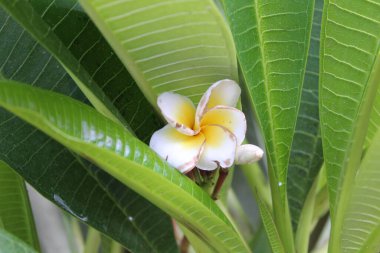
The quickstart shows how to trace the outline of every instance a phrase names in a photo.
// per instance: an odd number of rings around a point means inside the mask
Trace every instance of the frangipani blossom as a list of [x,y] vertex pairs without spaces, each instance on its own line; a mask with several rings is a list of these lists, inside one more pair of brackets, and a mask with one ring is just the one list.
[[262,158],[263,152],[259,147],[249,144],[241,145],[245,137],[247,126],[245,116],[241,111],[235,108],[240,96],[241,91],[239,86],[233,80],[221,80],[212,85],[202,97],[196,109],[190,99],[175,93],[167,92],[160,94],[157,102],[162,114],[169,124],[157,131],[153,135],[150,141],[150,147],[171,165],[183,173],[187,173],[196,167],[202,170],[212,171],[219,167],[224,168],[228,168],[232,166],[234,161],[239,164],[254,162]]

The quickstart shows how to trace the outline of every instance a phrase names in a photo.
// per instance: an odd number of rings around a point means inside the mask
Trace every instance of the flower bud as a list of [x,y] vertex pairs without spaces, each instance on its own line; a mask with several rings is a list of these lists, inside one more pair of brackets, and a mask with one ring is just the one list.
[[248,164],[256,162],[261,159],[264,153],[262,149],[260,147],[250,144],[246,144],[237,147],[235,158],[235,164]]

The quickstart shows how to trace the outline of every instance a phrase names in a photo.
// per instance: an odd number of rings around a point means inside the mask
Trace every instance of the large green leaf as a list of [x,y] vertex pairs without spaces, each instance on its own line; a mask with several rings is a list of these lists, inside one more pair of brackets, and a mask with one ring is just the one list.
[[27,2],[18,2],[14,5],[12,1],[1,0],[2,4],[24,27],[39,42],[59,60],[79,84],[79,86],[97,109],[101,111],[106,107],[121,121],[126,121],[140,139],[147,141],[154,130],[159,128],[162,124],[141,92],[137,89],[134,81],[126,69],[92,22],[84,12],[76,0],[34,0]]
[[308,46],[308,41],[310,33],[313,1],[305,1],[298,3],[291,1],[278,1],[278,3],[271,3],[261,6],[259,1],[249,0],[240,0],[238,1],[225,1],[225,7],[237,48],[237,53],[247,87],[258,116],[258,120],[263,131],[270,161],[276,170],[276,175],[281,183],[281,188],[285,188],[286,180],[286,171],[298,109]]
[[297,228],[299,218],[309,191],[318,172],[323,162],[322,151],[322,144],[320,135],[318,98],[319,68],[319,60],[320,32],[323,4],[323,0],[316,0],[314,8],[314,13],[311,37],[309,50],[299,111],[292,146],[288,169],[287,181],[288,185],[287,190],[293,228],[294,232]]
[[353,182],[362,154],[362,150],[372,106],[380,79],[380,60],[378,56],[380,45],[380,0],[370,1],[331,0],[326,2],[323,16],[321,37],[320,100],[320,113],[323,148],[327,177],[327,182],[329,191],[330,213],[332,217],[332,230],[330,248],[333,252],[340,251],[340,242],[339,238],[342,228],[342,220]]
[[308,49],[314,1],[274,1],[268,2],[256,0],[243,0],[229,1],[224,1],[225,11],[234,37],[238,58],[246,86],[245,90],[250,102],[246,106],[254,106],[260,126],[264,136],[269,164],[269,173],[271,185],[275,218],[281,236],[285,238],[284,243],[288,252],[292,252],[292,237],[289,213],[286,202],[287,169],[300,99]]
[[36,251],[31,247],[16,237],[4,230],[0,227],[0,253],[36,253]]
[[[176,245],[173,235],[170,218],[150,203],[102,171],[86,162],[80,160],[65,148],[53,140],[4,110],[0,108],[0,158],[8,163],[31,184],[46,197],[80,219],[120,242],[132,252],[162,252],[176,252]],[[0,71],[3,77],[22,81],[71,96],[81,100],[85,99],[83,95],[70,77],[54,58],[35,41],[16,23],[0,9],[0,23],[2,27],[0,34]]]
[[23,179],[10,168],[7,164],[0,160],[0,218],[2,221],[2,227],[10,233],[17,237],[33,248],[37,250],[39,249],[38,237],[35,228],[34,221],[28,195],[25,186]]
[[341,234],[342,250],[344,252],[366,252],[371,253],[380,252],[380,174],[380,158],[379,154],[380,146],[380,133],[377,133],[371,146],[366,154],[355,177],[354,185],[351,185],[352,189],[350,198],[348,204],[347,211],[344,215],[343,229]]
[[125,64],[145,95],[153,105],[156,105],[156,95],[165,91],[173,91],[187,96],[195,102],[199,100],[209,85],[218,80],[228,78],[237,80],[237,70],[235,53],[231,36],[223,18],[212,0],[138,0],[128,1],[106,0],[101,1],[87,0],[79,1],[107,39],[124,64]]
[[[6,160],[30,183],[43,195],[76,217],[101,231],[121,243],[132,252],[177,252],[176,245],[173,237],[170,220],[168,216],[131,190],[122,185],[117,181],[92,165],[87,165],[85,161],[78,160],[73,154],[51,139],[30,126],[17,121],[12,115],[8,115],[10,120],[5,127],[13,129],[17,126],[21,141],[26,143],[16,144],[14,136],[3,139],[5,150],[0,154],[0,158]],[[14,146],[14,150],[8,150],[10,145]],[[34,148],[42,144],[41,149]]]
[[61,95],[12,82],[0,82],[0,105],[21,117],[82,156],[100,166],[106,171],[162,209],[191,231],[196,234],[212,248],[219,252],[249,252],[247,246],[234,229],[230,222],[223,213],[208,195],[192,181],[174,169],[168,166],[166,162],[159,158],[156,153],[143,143],[134,137],[120,125],[108,119],[86,105],[67,97]]

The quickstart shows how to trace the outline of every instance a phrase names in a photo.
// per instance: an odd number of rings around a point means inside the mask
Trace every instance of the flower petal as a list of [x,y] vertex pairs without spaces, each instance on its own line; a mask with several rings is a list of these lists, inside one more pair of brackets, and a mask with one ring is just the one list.
[[199,127],[199,121],[203,114],[208,110],[218,105],[222,105],[226,106],[235,107],[239,99],[241,92],[239,85],[233,80],[225,79],[226,80],[221,80],[215,83],[211,86],[208,89],[202,97],[198,105],[196,113],[196,128]]
[[216,106],[204,114],[201,120],[200,125],[201,127],[212,124],[214,125],[218,125],[222,126],[226,128],[235,135],[237,141],[237,145],[239,145],[243,142],[246,133],[247,125],[244,113],[237,109],[232,107],[222,106]]
[[157,102],[162,114],[170,125],[175,128],[180,132],[187,135],[193,135],[196,133],[192,129],[194,125],[195,115],[195,107],[191,100],[188,98],[175,93],[170,92],[166,92],[159,95]]
[[237,164],[248,164],[256,162],[262,158],[264,153],[262,149],[260,147],[250,144],[246,144],[238,147],[236,151],[235,162]]
[[154,133],[151,138],[149,146],[158,154],[170,164],[184,174],[194,168],[197,162],[202,151],[204,145],[205,139],[204,135],[200,133],[194,136],[190,136],[182,134],[174,128],[169,125],[167,125]]
[[199,169],[204,170],[216,170],[219,166],[223,168],[227,168],[231,167],[234,161],[236,148],[236,139],[234,135],[224,127],[213,125],[207,125],[209,126],[202,127],[201,131],[204,135],[206,139],[205,145],[200,157],[196,165]]

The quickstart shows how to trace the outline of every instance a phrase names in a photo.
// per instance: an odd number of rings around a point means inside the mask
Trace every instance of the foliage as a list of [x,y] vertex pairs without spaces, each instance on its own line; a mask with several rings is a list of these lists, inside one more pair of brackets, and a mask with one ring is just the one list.
[[[379,131],[380,37],[380,1],[324,0],[284,1],[242,0],[126,0],[36,0],[24,1],[0,0],[0,192],[0,252],[39,252],[40,248],[25,186],[27,182],[59,207],[90,227],[85,245],[87,252],[95,245],[105,252],[160,252],[187,252],[187,242],[196,252],[250,252],[270,246],[273,252],[306,252],[315,250],[328,214],[331,224],[327,252],[380,252],[380,233],[378,151],[380,143]],[[252,229],[245,219],[252,214],[240,207],[230,184],[233,172],[229,174],[219,200],[214,201],[209,195],[219,173],[195,174],[196,181],[182,174],[157,155],[147,144],[152,134],[165,124],[156,102],[159,94],[173,92],[186,96],[197,105],[207,88],[220,79],[232,79],[239,83],[242,90],[240,105],[249,123],[246,142],[263,142],[267,159],[258,164],[241,166],[260,212],[259,222]]]

